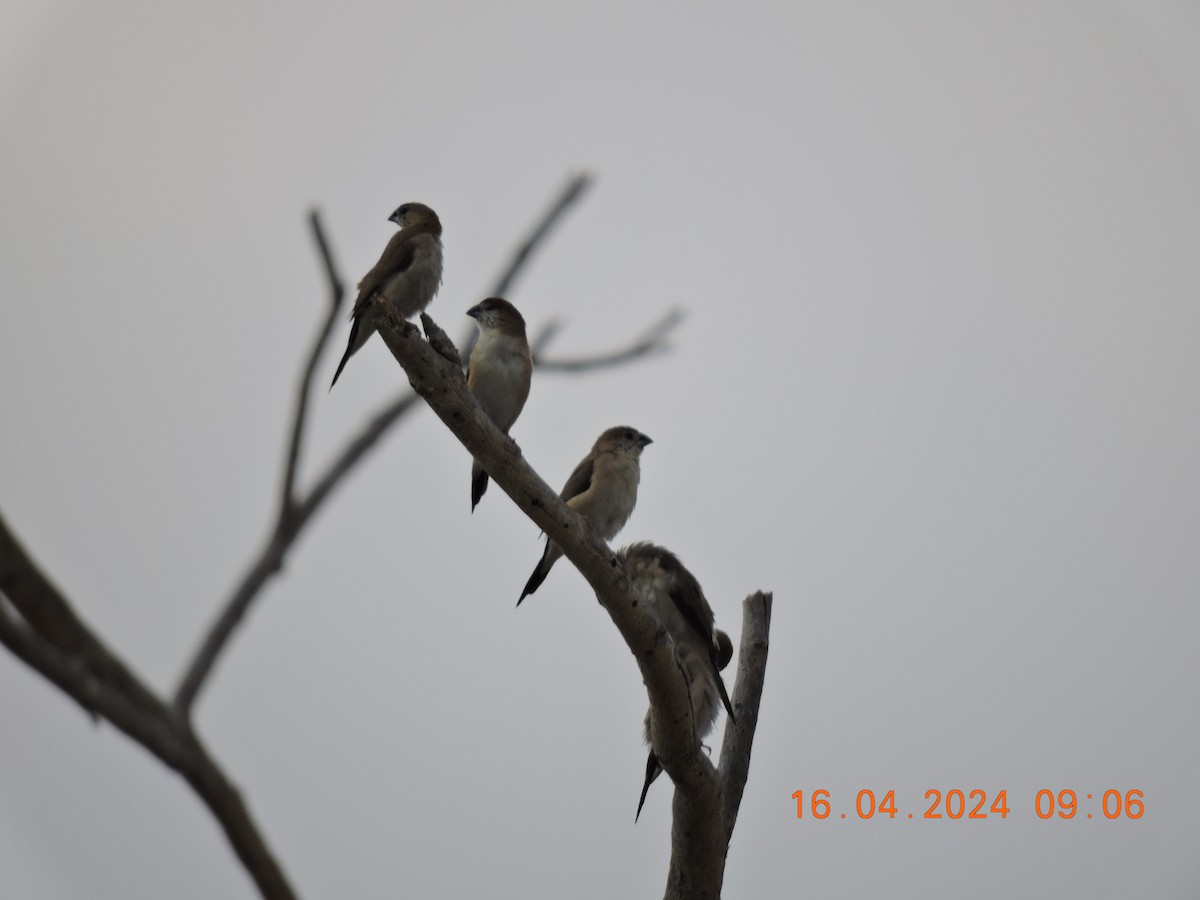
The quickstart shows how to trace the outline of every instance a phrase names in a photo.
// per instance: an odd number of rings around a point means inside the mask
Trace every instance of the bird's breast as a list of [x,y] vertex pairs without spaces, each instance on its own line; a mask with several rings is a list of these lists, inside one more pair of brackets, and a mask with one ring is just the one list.
[[420,247],[409,267],[389,278],[380,291],[386,300],[392,304],[400,315],[407,318],[425,308],[436,294],[442,278],[442,256],[440,242],[431,239]]
[[596,460],[592,486],[587,493],[595,495],[589,504],[589,516],[595,529],[607,540],[611,540],[624,525],[632,513],[636,500],[640,471],[636,461],[622,454],[604,454]]

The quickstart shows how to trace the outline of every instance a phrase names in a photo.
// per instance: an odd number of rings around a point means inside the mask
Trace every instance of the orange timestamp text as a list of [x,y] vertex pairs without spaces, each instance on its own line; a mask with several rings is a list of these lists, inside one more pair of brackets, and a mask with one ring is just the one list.
[[[925,803],[919,804],[911,813],[898,808],[894,789],[888,789],[878,801],[876,792],[870,789],[858,790],[851,809],[837,811],[830,790],[818,789],[808,793],[799,789],[792,794],[798,819],[848,819],[852,814],[859,819],[870,819],[878,817],[909,819],[985,820],[991,818],[1006,819],[1011,811],[1006,788],[992,794],[983,790],[929,789],[924,794]],[[1037,792],[1033,802],[1033,809],[1039,819],[1071,819],[1081,812],[1084,818],[1124,819],[1139,820],[1145,811],[1143,790],[1134,789],[1123,792],[1113,789],[1105,790],[1098,795],[1086,792],[1082,804],[1076,791],[1069,789],[1056,791],[1043,789]]]

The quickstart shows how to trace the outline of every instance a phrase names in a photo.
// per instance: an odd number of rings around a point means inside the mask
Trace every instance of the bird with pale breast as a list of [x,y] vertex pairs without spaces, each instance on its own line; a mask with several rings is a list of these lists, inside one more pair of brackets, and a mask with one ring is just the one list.
[[376,313],[373,304],[375,297],[382,299],[396,315],[406,319],[427,307],[439,288],[442,279],[443,257],[441,238],[442,227],[437,215],[430,207],[420,203],[406,203],[397,208],[388,219],[402,229],[390,239],[377,263],[358,284],[358,295],[350,317],[352,322],[348,344],[331,383],[332,389],[350,357],[360,349],[377,329]]
[[[732,644],[728,635],[715,627],[714,614],[696,578],[671,551],[650,543],[635,543],[618,551],[617,556],[623,564],[632,587],[645,601],[645,607],[660,623],[686,682],[692,723],[697,740],[702,740],[713,727],[722,703],[732,721],[736,719],[720,672],[732,658]],[[651,784],[663,770],[655,751],[654,717],[652,707],[644,718],[644,739],[649,748],[644,782],[635,816],[636,823]]]
[[[467,312],[478,324],[479,334],[468,361],[467,384],[484,411],[498,428],[506,434],[519,416],[527,400],[531,384],[532,361],[523,317],[511,303],[501,298],[491,297],[470,308]],[[471,493],[472,513],[486,490],[489,478],[477,460],[472,464]]]
[[[652,442],[649,437],[629,426],[615,426],[602,433],[588,454],[573,470],[560,494],[564,501],[588,520],[593,530],[606,541],[614,538],[630,517],[636,503],[640,472],[640,457],[644,448]],[[561,549],[548,539],[542,557],[526,584],[517,602],[518,606],[542,584],[554,564],[563,554]]]

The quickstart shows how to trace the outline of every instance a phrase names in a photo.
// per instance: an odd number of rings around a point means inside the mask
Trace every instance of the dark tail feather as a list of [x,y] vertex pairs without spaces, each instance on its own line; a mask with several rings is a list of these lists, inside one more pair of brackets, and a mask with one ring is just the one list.
[[734,714],[731,703],[721,676],[718,673],[716,677],[717,686],[723,703],[731,721],[736,722],[736,717]]
[[472,513],[486,491],[489,479],[489,477],[485,471],[477,465],[473,468],[471,488],[471,493]]
[[642,809],[650,786],[653,782],[663,770],[656,757],[652,749],[648,757],[644,784],[641,793],[635,817],[635,825],[640,815]]
[[736,723],[736,719],[732,707],[727,691],[720,673],[722,666],[718,654],[717,648],[712,646],[709,654],[714,676],[719,693],[724,706],[731,720]]
[[517,603],[518,608],[524,598],[536,591],[546,578],[553,564],[550,555],[551,544],[548,540],[541,559],[528,580]]
[[348,347],[336,370],[335,374],[330,385],[330,391],[334,385],[335,385],[351,354],[349,347]]
[[355,349],[355,342],[358,335],[360,324],[359,320],[356,316],[352,322],[350,335],[346,350],[336,370],[330,386],[330,391],[336,383],[341,373]]

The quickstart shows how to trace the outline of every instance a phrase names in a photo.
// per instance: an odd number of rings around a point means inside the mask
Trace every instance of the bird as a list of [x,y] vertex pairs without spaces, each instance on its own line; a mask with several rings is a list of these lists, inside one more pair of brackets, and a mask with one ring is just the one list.
[[[693,727],[697,740],[701,740],[714,726],[721,703],[732,721],[737,721],[720,673],[732,659],[732,643],[727,633],[715,628],[713,612],[697,580],[674,553],[660,546],[642,541],[623,548],[616,554],[624,566],[632,587],[646,602],[646,607],[657,620],[665,633],[687,684]],[[644,782],[635,816],[637,822],[651,784],[663,770],[654,749],[653,714],[648,708],[644,721],[643,736],[649,749]]]
[[[616,426],[603,431],[590,451],[572,472],[560,494],[561,498],[589,521],[594,531],[606,541],[614,538],[629,518],[635,505],[640,474],[640,457],[644,448],[652,442],[651,438],[629,426]],[[518,606],[542,584],[554,564],[563,554],[561,549],[548,539],[542,557],[527,582],[517,602]]]
[[[532,359],[526,335],[524,319],[516,308],[504,298],[490,297],[469,309],[466,314],[477,320],[480,335],[468,359],[467,384],[482,408],[497,427],[506,435],[521,413],[529,394],[532,370]],[[471,488],[472,513],[487,488],[489,477],[477,460],[472,465]]]
[[377,328],[376,314],[371,302],[376,295],[382,298],[396,314],[406,319],[428,306],[439,288],[442,279],[443,257],[441,238],[442,226],[436,213],[424,204],[412,202],[399,206],[387,219],[401,228],[388,242],[379,260],[358,284],[358,295],[350,317],[352,322],[347,348],[337,368],[330,387],[334,385],[350,357],[364,345]]

